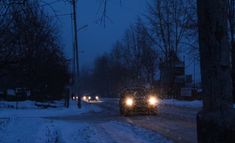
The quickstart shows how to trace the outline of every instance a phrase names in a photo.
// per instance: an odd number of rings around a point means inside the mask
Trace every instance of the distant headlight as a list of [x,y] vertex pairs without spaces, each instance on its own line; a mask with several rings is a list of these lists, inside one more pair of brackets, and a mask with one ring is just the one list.
[[88,99],[90,100],[91,98],[89,95]]
[[158,101],[157,97],[154,96],[150,96],[148,99],[148,104],[154,106],[158,104]]
[[99,97],[97,96],[94,98],[97,100],[99,100]]
[[71,97],[73,98],[74,101],[75,99],[75,97]]
[[76,100],[77,99],[80,97],[76,96]]
[[83,96],[83,100],[87,100],[87,97],[85,96]]
[[134,102],[133,98],[130,98],[130,97],[126,99],[125,104],[128,106],[133,106]]

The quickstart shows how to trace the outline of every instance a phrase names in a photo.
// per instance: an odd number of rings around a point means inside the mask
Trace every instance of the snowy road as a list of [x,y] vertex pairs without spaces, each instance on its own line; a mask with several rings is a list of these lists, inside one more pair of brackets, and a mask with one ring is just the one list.
[[[180,107],[182,106],[169,105],[161,104],[159,107],[159,115],[155,116],[140,116],[122,117],[122,120],[126,122],[130,123],[136,126],[151,130],[159,133],[175,142],[182,143],[193,143],[197,142],[196,135],[196,115],[200,108]],[[103,107],[108,112],[114,116],[119,116],[118,100],[114,100],[111,99],[107,100],[102,104],[100,104],[100,107]],[[110,112],[110,109],[112,109],[112,112]]]
[[[93,113],[95,112],[93,112],[81,114],[82,115],[64,116],[50,117],[46,119],[53,120],[58,120],[68,124],[74,124],[78,123],[88,125],[88,129],[89,131],[84,132],[81,134],[86,136],[85,138],[90,141],[89,142],[100,143],[132,143],[130,142],[139,143],[171,143],[172,141],[161,135],[157,132],[151,129],[139,126],[134,124],[128,120],[130,118],[122,117],[121,117],[117,111],[109,110],[108,110],[102,106],[106,103],[104,102],[97,105],[104,109],[100,112]],[[83,141],[84,143],[88,142],[88,141]]]
[[[162,141],[165,142],[165,140],[158,137],[158,133],[159,134],[177,143],[196,143],[196,124],[195,122],[196,114],[200,108],[187,108],[179,107],[171,105],[161,105],[159,109],[161,113],[157,116],[139,116],[123,117],[119,115],[118,100],[114,99],[109,99],[96,105],[103,109],[101,112],[95,113],[88,113],[82,114],[82,116],[78,115],[70,116],[59,116],[49,119],[56,120],[54,119],[69,122],[81,122],[92,125],[93,129],[94,128],[101,131],[98,133],[107,134],[102,136],[108,136],[113,139],[114,142],[133,142],[133,139],[135,139],[135,142],[146,142],[157,143]],[[126,131],[132,127],[130,131]],[[146,140],[153,138],[153,140]],[[157,135],[157,139],[154,139]],[[136,129],[138,132],[137,134]]]

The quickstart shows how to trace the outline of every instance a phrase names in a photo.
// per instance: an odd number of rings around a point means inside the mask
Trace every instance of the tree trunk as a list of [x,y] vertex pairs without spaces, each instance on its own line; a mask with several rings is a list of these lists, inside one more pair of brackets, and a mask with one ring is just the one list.
[[228,37],[227,12],[227,1],[223,0],[198,0],[198,13],[199,35],[200,56],[201,60],[201,70],[203,93],[203,110],[199,112],[197,117],[198,129],[198,142],[202,143],[209,142],[213,142],[213,143],[230,141],[235,142],[235,131],[233,127],[235,123],[230,120],[234,119],[234,112],[232,108],[232,90],[231,67],[231,59],[230,52],[231,46]]
[[235,104],[235,41],[233,41],[232,44],[232,74],[233,88],[233,101]]

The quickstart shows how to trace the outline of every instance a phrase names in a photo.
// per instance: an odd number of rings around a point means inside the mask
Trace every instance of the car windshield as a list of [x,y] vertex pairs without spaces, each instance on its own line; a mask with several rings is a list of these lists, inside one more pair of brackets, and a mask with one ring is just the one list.
[[142,97],[146,95],[147,91],[145,88],[129,88],[131,89],[127,89],[124,91],[124,95],[130,95],[138,97]]

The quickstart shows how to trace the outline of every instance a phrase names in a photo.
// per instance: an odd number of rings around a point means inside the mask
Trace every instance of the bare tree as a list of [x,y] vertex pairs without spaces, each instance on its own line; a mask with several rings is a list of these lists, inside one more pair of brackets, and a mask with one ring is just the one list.
[[175,82],[175,66],[181,64],[179,65],[183,65],[183,55],[189,53],[182,53],[188,51],[195,53],[197,48],[196,31],[196,11],[195,7],[196,7],[195,1],[179,0],[154,0],[154,6],[149,4],[149,12],[148,19],[150,23],[150,29],[152,32],[154,44],[160,53],[161,60],[160,61],[161,80],[162,94],[167,95],[172,95],[176,94],[175,91],[175,86],[177,85]]
[[149,4],[149,15],[147,18],[149,19],[151,26],[151,28],[150,28],[153,32],[155,44],[156,44],[163,54],[163,58],[169,58],[169,54],[172,52],[176,53],[178,57],[178,55],[180,51],[184,47],[188,46],[192,44],[192,40],[197,39],[195,38],[191,38],[196,35],[192,35],[192,28],[195,28],[195,19],[196,15],[195,6],[195,1],[190,2],[183,0],[154,0],[154,6],[153,6]]
[[126,32],[122,41],[117,41],[114,46],[110,53],[104,55],[98,58],[95,62],[95,66],[93,76],[94,83],[96,83],[94,88],[97,89],[96,91],[104,95],[110,96],[111,95],[117,96],[117,94],[122,88],[132,86],[143,85],[147,83],[152,84],[155,76],[158,64],[158,56],[157,52],[154,48],[150,35],[146,27],[143,22],[139,19],[136,24],[131,26]]
[[156,73],[158,65],[158,55],[153,43],[151,35],[149,33],[147,28],[144,24],[139,18],[136,25],[136,30],[137,46],[139,49],[139,58],[141,59],[136,61],[140,61],[141,68],[138,70],[142,71],[142,75],[147,83],[148,83],[152,84],[154,80],[154,77]]
[[133,85],[133,82],[137,82],[148,83],[152,84],[157,68],[158,55],[156,50],[153,45],[153,42],[145,24],[139,19],[138,19],[136,24],[131,26],[126,32],[123,40],[121,44],[119,41],[113,51],[115,56],[119,59],[123,66],[131,72],[129,80]]
[[9,14],[9,7],[6,3],[6,1],[0,1],[0,14],[1,12],[0,19],[0,43],[1,41],[0,50],[0,66],[2,70],[1,69],[0,74],[1,76],[4,75],[4,70],[2,69],[6,69],[6,67],[9,67],[10,62],[9,64],[10,58],[12,62],[12,59],[10,57],[12,54],[12,50],[9,46],[12,41],[12,38],[10,36],[11,32],[9,28],[10,22],[9,17],[5,16],[8,14]]

